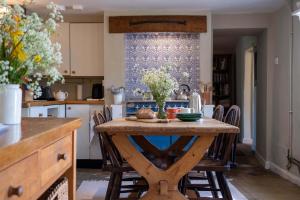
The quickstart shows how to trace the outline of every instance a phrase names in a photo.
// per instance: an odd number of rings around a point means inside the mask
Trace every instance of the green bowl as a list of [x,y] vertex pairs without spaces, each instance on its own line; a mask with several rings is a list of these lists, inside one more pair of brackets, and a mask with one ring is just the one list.
[[202,114],[200,113],[178,113],[176,116],[179,120],[187,122],[191,122],[198,121],[201,117],[202,119]]

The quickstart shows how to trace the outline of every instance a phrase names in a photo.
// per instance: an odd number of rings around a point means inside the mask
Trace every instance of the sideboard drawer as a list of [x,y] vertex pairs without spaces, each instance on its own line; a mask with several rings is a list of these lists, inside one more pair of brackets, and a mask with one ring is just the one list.
[[72,162],[72,135],[70,135],[41,150],[40,156],[41,170],[41,182],[42,186],[43,186],[54,179],[55,178],[63,171],[71,166]]
[[34,199],[34,195],[36,195],[40,189],[40,183],[38,173],[39,175],[38,158],[38,154],[36,153],[18,162],[4,170],[0,172],[0,200],[29,200]]

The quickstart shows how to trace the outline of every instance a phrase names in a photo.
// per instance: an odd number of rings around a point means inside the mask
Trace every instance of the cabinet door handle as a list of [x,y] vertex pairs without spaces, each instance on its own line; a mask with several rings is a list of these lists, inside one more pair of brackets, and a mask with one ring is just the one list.
[[67,154],[63,153],[61,154],[62,153],[58,154],[57,159],[58,161],[63,160],[67,160]]
[[69,110],[71,110],[71,107],[66,108]]
[[40,112],[38,116],[40,117],[43,117],[43,114],[41,113]]
[[64,70],[64,73],[67,74],[68,72],[68,70]]
[[16,196],[21,197],[24,192],[23,186],[19,186],[15,187],[10,186],[8,192],[8,197]]
[[76,70],[75,72],[73,69],[72,74],[76,74]]

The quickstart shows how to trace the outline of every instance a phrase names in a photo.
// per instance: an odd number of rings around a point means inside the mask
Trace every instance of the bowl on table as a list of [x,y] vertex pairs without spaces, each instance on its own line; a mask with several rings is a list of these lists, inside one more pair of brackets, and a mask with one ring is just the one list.
[[202,118],[202,114],[200,113],[177,113],[176,117],[180,120],[186,122],[192,122],[197,121]]

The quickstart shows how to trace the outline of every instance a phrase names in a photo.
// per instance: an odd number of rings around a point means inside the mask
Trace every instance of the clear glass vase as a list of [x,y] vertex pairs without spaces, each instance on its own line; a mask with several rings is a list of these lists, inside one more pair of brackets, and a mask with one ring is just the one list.
[[165,101],[161,102],[156,102],[156,103],[158,107],[158,109],[157,118],[162,119],[166,119],[165,105]]

